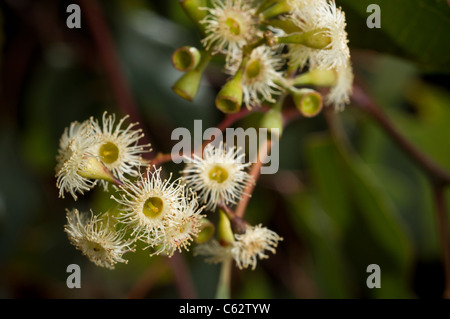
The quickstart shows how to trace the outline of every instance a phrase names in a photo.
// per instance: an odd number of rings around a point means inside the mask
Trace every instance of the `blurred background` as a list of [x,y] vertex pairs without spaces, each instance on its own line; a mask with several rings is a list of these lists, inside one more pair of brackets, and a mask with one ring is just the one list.
[[[194,119],[203,119],[203,129],[217,125],[224,117],[214,106],[215,95],[226,78],[221,71],[221,64],[210,64],[194,102],[187,102],[172,92],[171,87],[181,74],[171,66],[172,51],[183,45],[199,46],[199,36],[177,0],[87,0],[83,1],[31,0],[1,0],[0,5],[1,34],[0,149],[0,298],[179,298],[173,268],[164,256],[151,257],[140,249],[128,255],[129,265],[119,264],[113,271],[96,267],[70,245],[64,230],[66,208],[98,212],[107,210],[111,204],[108,193],[96,188],[78,200],[58,198],[54,169],[59,139],[65,127],[73,121],[101,115],[105,110],[122,116],[129,112],[132,120],[139,120],[155,151],[169,152],[175,143],[169,139],[175,127],[193,128]],[[444,276],[436,215],[430,184],[424,174],[365,113],[351,105],[337,115],[352,149],[346,154],[334,144],[323,114],[313,119],[297,119],[287,127],[280,142],[280,169],[277,174],[261,176],[245,216],[250,223],[263,224],[284,237],[275,254],[258,263],[256,270],[232,270],[232,298],[441,298],[444,288]],[[450,40],[450,8],[445,0],[336,0],[346,13],[350,44],[357,83],[365,88],[401,133],[418,148],[446,169],[450,170]],[[198,298],[214,298],[220,266],[206,264],[201,257],[194,257],[191,251],[182,255]],[[81,5],[81,29],[70,29],[66,26],[67,6],[72,3]],[[367,29],[367,7],[372,2],[381,6],[381,29]],[[81,289],[68,289],[66,267],[74,263],[81,266]],[[378,264],[381,268],[381,289],[367,289],[368,264]],[[261,115],[256,113],[235,124],[242,127],[256,126]],[[177,174],[182,167],[165,163],[166,168]]]

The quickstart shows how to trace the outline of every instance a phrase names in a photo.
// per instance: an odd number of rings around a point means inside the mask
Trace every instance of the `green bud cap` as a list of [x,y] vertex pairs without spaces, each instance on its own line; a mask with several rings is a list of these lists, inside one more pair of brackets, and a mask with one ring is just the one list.
[[300,33],[293,33],[283,37],[279,37],[277,41],[278,43],[293,44],[301,44],[309,47],[315,49],[327,49],[329,45],[330,45],[332,41],[331,37],[326,33],[327,29],[321,28],[323,29],[318,29]]
[[303,89],[299,90],[292,90],[291,93],[295,104],[297,108],[302,115],[306,117],[313,117],[320,113],[323,107],[323,103],[321,94],[314,90],[310,89]]
[[231,228],[231,224],[230,221],[225,212],[220,209],[219,210],[219,218],[217,232],[217,238],[219,242],[222,246],[227,246],[231,245],[234,241],[234,235]]
[[294,78],[291,85],[311,85],[328,87],[336,85],[337,75],[335,70],[313,69]]
[[208,219],[202,217],[201,222],[200,231],[194,241],[198,244],[204,243],[210,240],[213,236],[215,232],[215,228],[214,224],[209,221]]
[[227,82],[222,88],[219,92],[216,98],[216,105],[218,109],[227,114],[231,113],[235,113],[239,111],[242,104],[243,90],[241,80],[242,82],[242,72],[243,71],[239,70],[234,77],[234,78]]
[[279,136],[280,135],[282,134],[283,126],[283,118],[282,114],[280,110],[276,108],[272,108],[266,113],[264,115],[261,121],[260,126],[264,128],[266,128],[270,131],[278,132]]
[[172,55],[172,63],[175,68],[180,71],[186,72],[191,70],[195,68],[199,63],[201,59],[201,55],[198,49],[194,47],[185,46],[180,48],[176,49]]
[[301,30],[292,20],[285,20],[273,19],[275,20],[270,20],[267,24],[273,27],[281,29],[287,33],[293,33],[302,32],[302,28]]
[[201,53],[201,59],[197,66],[193,69],[187,72],[172,86],[172,90],[178,95],[183,98],[191,102],[195,97],[198,91],[201,81],[202,76],[205,69],[211,59],[211,55],[205,52]]
[[118,180],[114,176],[102,162],[96,158],[91,156],[86,156],[83,161],[83,165],[78,172],[79,175],[85,178],[94,179],[100,179],[105,180],[109,182],[115,182]]
[[326,29],[316,29],[318,30],[314,30],[303,33],[304,37],[304,45],[305,45],[311,48],[318,49],[325,49],[330,45],[332,41],[331,37],[327,34]]
[[276,2],[274,5],[270,6],[262,12],[262,14],[265,19],[269,19],[281,14],[286,13],[291,11],[292,9],[287,0],[281,0]]
[[262,12],[270,7],[276,3],[280,1],[278,0],[263,0],[260,4],[256,12],[258,14]]
[[191,70],[183,75],[172,87],[172,89],[176,94],[185,99],[189,101],[193,101],[197,93],[201,82],[202,74],[194,70]]
[[199,22],[202,20],[206,17],[208,11],[199,9],[204,8],[208,6],[207,4],[207,0],[179,0],[180,4],[184,10],[187,15],[202,33],[205,33],[204,26]]

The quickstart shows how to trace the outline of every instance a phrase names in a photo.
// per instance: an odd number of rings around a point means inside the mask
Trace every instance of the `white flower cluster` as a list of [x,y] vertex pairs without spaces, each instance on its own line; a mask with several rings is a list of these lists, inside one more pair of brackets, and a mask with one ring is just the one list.
[[[203,228],[205,218],[204,211],[215,211],[218,205],[230,205],[237,204],[244,193],[244,188],[253,181],[246,169],[250,163],[244,163],[245,154],[234,148],[228,148],[221,143],[218,147],[208,144],[205,148],[202,156],[195,155],[186,158],[188,162],[181,177],[173,180],[171,176],[164,180],[162,169],[151,166],[142,158],[142,154],[148,150],[149,145],[139,146],[138,141],[142,136],[141,130],[133,130],[133,124],[121,129],[126,117],[121,119],[115,127],[115,116],[104,114],[101,126],[93,117],[82,123],[74,122],[64,132],[61,138],[56,170],[57,183],[61,197],[67,191],[77,200],[76,194],[89,190],[100,180],[106,190],[110,182],[119,194],[110,196],[119,206],[111,211],[97,216],[93,214],[81,213],[76,209],[67,211],[67,223],[65,230],[72,244],[97,265],[112,269],[117,262],[126,262],[122,255],[135,249],[133,244],[139,241],[152,250],[151,255],[165,254],[170,257],[177,251],[187,250],[192,241],[198,237]],[[261,251],[239,248],[238,243],[252,246],[244,235],[236,235],[236,245],[234,254],[239,266],[254,265],[255,261],[244,261],[252,255],[262,257],[266,256]],[[274,235],[269,235],[267,244],[260,247],[272,250],[269,246],[274,246]],[[145,173],[139,173],[142,165],[147,165]],[[224,250],[218,246],[218,251]]]
[[207,52],[213,55],[222,53],[225,57],[225,73],[230,74],[232,78],[238,78],[242,87],[242,103],[249,109],[264,102],[275,103],[279,95],[287,91],[295,90],[290,79],[301,73],[314,70],[327,70],[334,74],[334,82],[327,84],[331,88],[325,98],[327,104],[334,105],[336,109],[341,109],[348,103],[352,91],[353,75],[347,38],[345,13],[337,7],[334,0],[213,0],[210,7],[199,9],[206,12],[206,16],[198,22],[203,28],[204,37],[201,42]]
[[66,128],[61,138],[58,153],[56,170],[57,186],[60,190],[59,195],[64,198],[64,193],[69,192],[77,201],[77,192],[82,194],[95,186],[98,179],[107,190],[108,182],[123,178],[125,175],[138,176],[138,167],[147,163],[141,156],[150,145],[138,145],[138,141],[142,136],[141,130],[131,130],[137,124],[131,124],[123,130],[122,125],[126,117],[120,120],[115,128],[115,115],[109,115],[105,112],[103,116],[103,123],[102,127],[93,117],[81,123],[77,122],[71,123],[70,127]]
[[180,178],[170,183],[170,178],[162,181],[160,168],[152,172],[148,169],[146,174],[141,176],[136,184],[126,181],[124,186],[121,187],[123,191],[120,198],[114,198],[118,203],[122,205],[122,212],[119,218],[120,221],[132,229],[132,235],[135,239],[139,239],[145,243],[148,247],[156,248],[155,255],[165,251],[171,257],[176,250],[181,251],[182,247],[186,249],[190,242],[198,235],[201,225],[201,218],[205,216],[200,214],[203,208],[199,208],[195,196],[186,197],[185,186],[180,183]]
[[352,92],[353,74],[350,58],[347,35],[345,30],[346,26],[345,14],[341,9],[337,7],[334,0],[288,0],[293,9],[287,17],[296,24],[295,25],[304,32],[312,32],[330,40],[328,45],[322,49],[313,48],[300,44],[289,44],[289,57],[292,64],[303,68],[309,63],[309,69],[330,70],[334,70],[337,78],[335,85],[331,88],[330,92],[327,96],[327,103],[335,105],[337,109],[342,109],[344,105],[349,103],[349,98]]
[[114,269],[114,265],[119,262],[126,263],[127,261],[122,256],[125,252],[133,251],[132,241],[123,240],[126,232],[116,230],[115,223],[109,215],[102,215],[107,219],[100,218],[92,214],[90,218],[85,214],[80,214],[76,208],[72,210],[67,210],[67,219],[68,223],[65,227],[65,230],[71,243],[85,255],[94,263],[99,266],[111,269]]

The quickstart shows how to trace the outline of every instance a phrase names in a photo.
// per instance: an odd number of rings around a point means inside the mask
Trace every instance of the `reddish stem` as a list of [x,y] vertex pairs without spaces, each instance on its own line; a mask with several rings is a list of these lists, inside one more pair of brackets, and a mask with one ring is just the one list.
[[244,191],[244,195],[241,199],[235,211],[235,215],[240,218],[243,218],[249,201],[252,194],[257,181],[259,177],[261,168],[263,165],[263,161],[265,158],[261,159],[262,149],[266,155],[269,153],[272,145],[271,141],[267,139],[261,146],[258,152],[256,163],[252,167],[250,172],[250,176],[252,177],[253,182],[249,183],[248,184]]
[[179,294],[183,299],[193,299],[197,298],[193,283],[188,269],[182,255],[176,252],[172,257],[166,259],[168,263],[171,267],[175,277],[176,286]]
[[433,192],[436,208],[439,231],[439,235],[442,248],[442,254],[445,277],[445,285],[444,298],[450,298],[450,246],[448,232],[448,227],[444,194],[445,187],[450,184],[450,173],[445,170],[425,154],[417,148],[400,133],[391,122],[388,117],[384,114],[371,98],[359,87],[355,87],[352,99],[356,102],[356,106],[370,115],[385,132],[416,164],[420,168],[426,173],[433,187]]
[[356,106],[368,113],[378,124],[407,155],[429,176],[433,183],[446,185],[450,184],[450,173],[446,171],[417,148],[403,136],[397,130],[387,117],[367,94],[359,87],[355,87],[354,93],[352,97],[356,104]]

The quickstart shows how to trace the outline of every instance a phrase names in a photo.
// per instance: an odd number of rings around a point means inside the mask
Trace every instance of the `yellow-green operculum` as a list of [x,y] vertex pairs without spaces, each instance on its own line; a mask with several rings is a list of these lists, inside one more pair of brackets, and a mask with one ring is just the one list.
[[204,8],[208,14],[200,23],[205,26],[206,37],[202,41],[203,46],[214,54],[218,53],[222,53],[226,55],[227,66],[234,64],[241,58],[241,51],[244,46],[254,39],[258,34],[258,29],[256,28],[255,13],[255,9],[250,6],[246,0],[211,0],[212,8]]
[[346,25],[345,14],[338,8],[334,1],[306,1],[299,10],[294,10],[289,17],[304,33],[299,39],[299,44],[289,44],[289,55],[290,64],[303,68],[308,64],[312,69],[334,69],[345,65],[350,56],[350,52],[348,46],[347,34],[345,30]]
[[216,97],[215,103],[217,108],[224,113],[229,114],[238,112],[241,108],[243,95],[242,76],[242,70],[239,70],[233,77],[233,78],[224,85],[219,92]]
[[281,47],[273,48],[264,45],[256,48],[252,51],[245,66],[242,78],[243,96],[243,103],[250,109],[255,106],[259,106],[264,100],[274,104],[275,100],[274,96],[280,94],[283,89],[275,83],[282,79],[283,75],[280,70],[284,63],[280,53]]
[[94,263],[98,266],[113,269],[116,263],[128,263],[122,256],[127,252],[133,251],[132,242],[124,239],[125,232],[121,231],[117,231],[114,224],[110,221],[110,217],[101,216],[100,218],[91,213],[90,217],[85,213],[81,213],[76,209],[71,210],[67,210],[66,218],[68,223],[65,226],[65,231],[71,243],[86,256]]
[[103,164],[98,159],[90,150],[91,145],[95,144],[97,140],[89,120],[81,123],[77,122],[73,122],[65,130],[60,139],[58,152],[56,169],[57,186],[59,189],[59,196],[64,197],[65,192],[69,192],[76,201],[78,192],[82,194],[95,186],[97,179],[107,179],[112,180],[112,176],[108,170],[104,170]]
[[201,54],[199,50],[194,47],[184,46],[175,50],[172,56],[172,63],[175,68],[180,71],[185,72],[189,71],[196,67],[199,63],[201,59]]
[[[90,152],[100,159],[105,165],[119,180],[123,179],[125,175],[137,176],[139,172],[138,167],[147,163],[142,157],[143,153],[150,151],[150,145],[139,145],[138,142],[143,136],[141,130],[132,130],[137,124],[130,124],[125,128],[121,128],[128,116],[123,117],[115,126],[115,115],[108,115],[104,112],[101,126],[98,121],[92,118],[90,120],[93,130],[95,136],[96,142],[91,145]],[[105,189],[107,189],[107,182],[101,181]]]
[[136,183],[125,181],[121,188],[123,191],[120,198],[113,197],[118,203],[122,205],[122,212],[118,218],[123,223],[129,226],[132,230],[132,236],[143,241],[150,247],[154,247],[163,244],[166,237],[166,230],[179,224],[178,218],[180,213],[185,209],[186,202],[184,192],[184,187],[178,179],[171,182],[170,178],[163,180],[161,177],[161,168],[153,171],[147,170],[147,173],[141,175]]
[[187,158],[187,164],[183,171],[183,180],[188,188],[197,194],[199,202],[205,204],[205,210],[214,210],[220,202],[227,204],[234,204],[240,199],[247,184],[253,181],[251,177],[245,170],[251,163],[244,163],[245,154],[232,147],[228,148],[221,143],[217,148],[211,143],[205,147],[202,158],[196,154],[191,158]]

